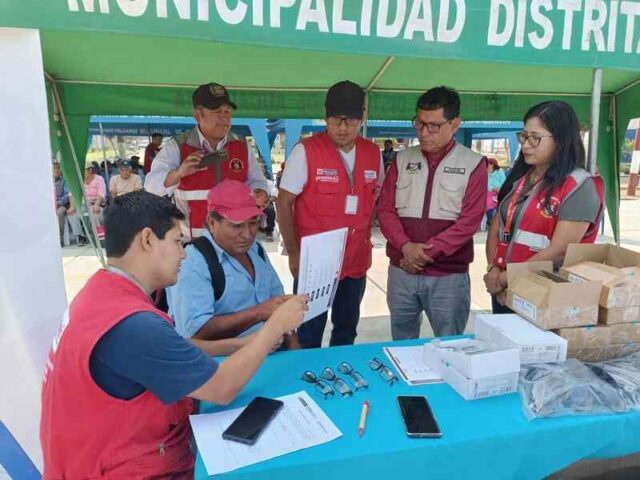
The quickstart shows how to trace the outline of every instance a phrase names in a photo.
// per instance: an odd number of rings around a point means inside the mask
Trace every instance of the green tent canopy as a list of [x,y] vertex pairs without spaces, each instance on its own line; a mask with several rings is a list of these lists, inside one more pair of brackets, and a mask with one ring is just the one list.
[[[110,0],[9,0],[0,4],[0,26],[39,28],[48,83],[61,102],[51,102],[52,138],[61,145],[64,174],[77,180],[72,189],[79,193],[80,183],[70,147],[82,163],[86,149],[90,115],[191,115],[190,96],[194,86],[214,80],[227,86],[238,106],[238,117],[302,118],[322,117],[325,88],[342,79],[354,80],[368,90],[368,118],[406,120],[413,116],[416,97],[427,88],[442,84],[458,89],[462,95],[462,117],[467,120],[519,120],[531,105],[549,99],[562,99],[573,105],[586,129],[592,124],[591,111],[593,69],[602,69],[602,84],[597,165],[607,184],[607,205],[615,234],[618,230],[619,177],[618,170],[621,142],[629,120],[640,112],[640,0],[614,1],[594,0],[573,2],[573,7],[549,0]],[[67,123],[71,144],[65,140],[63,118]]]

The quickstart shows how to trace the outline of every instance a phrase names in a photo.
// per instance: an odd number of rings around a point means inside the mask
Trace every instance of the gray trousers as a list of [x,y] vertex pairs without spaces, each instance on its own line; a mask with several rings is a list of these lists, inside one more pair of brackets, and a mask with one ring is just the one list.
[[391,328],[393,340],[413,339],[419,338],[422,312],[426,313],[436,337],[462,334],[466,326],[470,311],[470,281],[468,273],[460,273],[437,277],[410,274],[397,267],[390,265],[388,273],[387,292],[387,301],[391,316]]

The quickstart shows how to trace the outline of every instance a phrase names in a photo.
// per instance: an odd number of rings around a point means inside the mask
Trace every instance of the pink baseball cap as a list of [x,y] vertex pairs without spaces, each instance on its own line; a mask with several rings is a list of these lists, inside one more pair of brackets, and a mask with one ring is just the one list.
[[243,222],[255,217],[264,215],[263,213],[256,205],[256,201],[255,196],[251,189],[245,184],[235,180],[225,179],[210,190],[207,196],[207,206],[209,212],[215,211],[228,220],[235,222]]

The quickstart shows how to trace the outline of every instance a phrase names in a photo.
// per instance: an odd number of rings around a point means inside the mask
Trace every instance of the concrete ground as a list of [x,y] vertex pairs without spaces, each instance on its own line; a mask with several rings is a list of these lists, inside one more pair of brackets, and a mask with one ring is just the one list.
[[[385,254],[385,240],[377,229],[373,236],[373,264],[367,275],[367,286],[361,309],[361,316],[356,343],[365,343],[385,341],[391,339],[389,312],[386,302],[386,291],[388,260]],[[549,478],[560,479],[606,480],[611,479],[640,479],[640,454],[618,459],[579,462]],[[62,258],[67,296],[70,302],[88,279],[101,265],[91,247],[68,247],[62,249]],[[482,278],[486,270],[486,262],[484,250],[486,236],[485,232],[479,232],[474,238],[475,260],[470,268],[472,309],[466,331],[473,332],[473,315],[490,311],[490,298],[484,288]],[[640,201],[635,198],[627,198],[623,196],[621,203],[621,246],[640,251]],[[259,237],[266,249],[272,262],[284,285],[286,292],[291,292],[293,281],[288,269],[288,259],[280,254],[279,242],[268,243],[264,242],[264,235]],[[613,242],[613,236],[607,220],[604,234],[600,236],[599,242]],[[420,337],[432,337],[433,333],[428,322],[423,318]],[[328,323],[323,344],[327,345],[330,332],[330,323]]]

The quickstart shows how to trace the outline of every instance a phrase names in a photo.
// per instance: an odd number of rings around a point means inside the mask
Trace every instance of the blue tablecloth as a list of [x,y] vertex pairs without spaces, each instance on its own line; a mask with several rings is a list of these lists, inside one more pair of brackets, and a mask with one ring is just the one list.
[[[366,364],[373,356],[377,356],[391,366],[382,350],[383,345],[399,346],[425,343],[421,340],[286,352],[271,355],[242,393],[228,409],[248,404],[256,395],[276,397],[306,389],[342,432],[343,437],[323,445],[303,450],[213,478],[286,480],[291,479],[388,479],[413,478],[419,475],[429,479],[540,479],[581,459],[616,457],[640,451],[640,412],[618,415],[567,417],[527,421],[523,414],[519,394],[514,394],[467,402],[446,384],[411,387],[401,380],[390,388]],[[312,386],[300,380],[301,375],[307,368],[319,374],[326,365],[335,369],[341,361],[349,361],[369,381],[370,389],[356,392],[353,397],[324,399]],[[396,395],[426,395],[443,433],[441,439],[411,439],[406,436],[396,400]],[[364,437],[357,437],[357,428],[362,402],[369,399],[371,406]],[[194,478],[201,479],[209,478],[199,455]],[[201,412],[205,413],[217,411],[221,408],[203,402]]]

